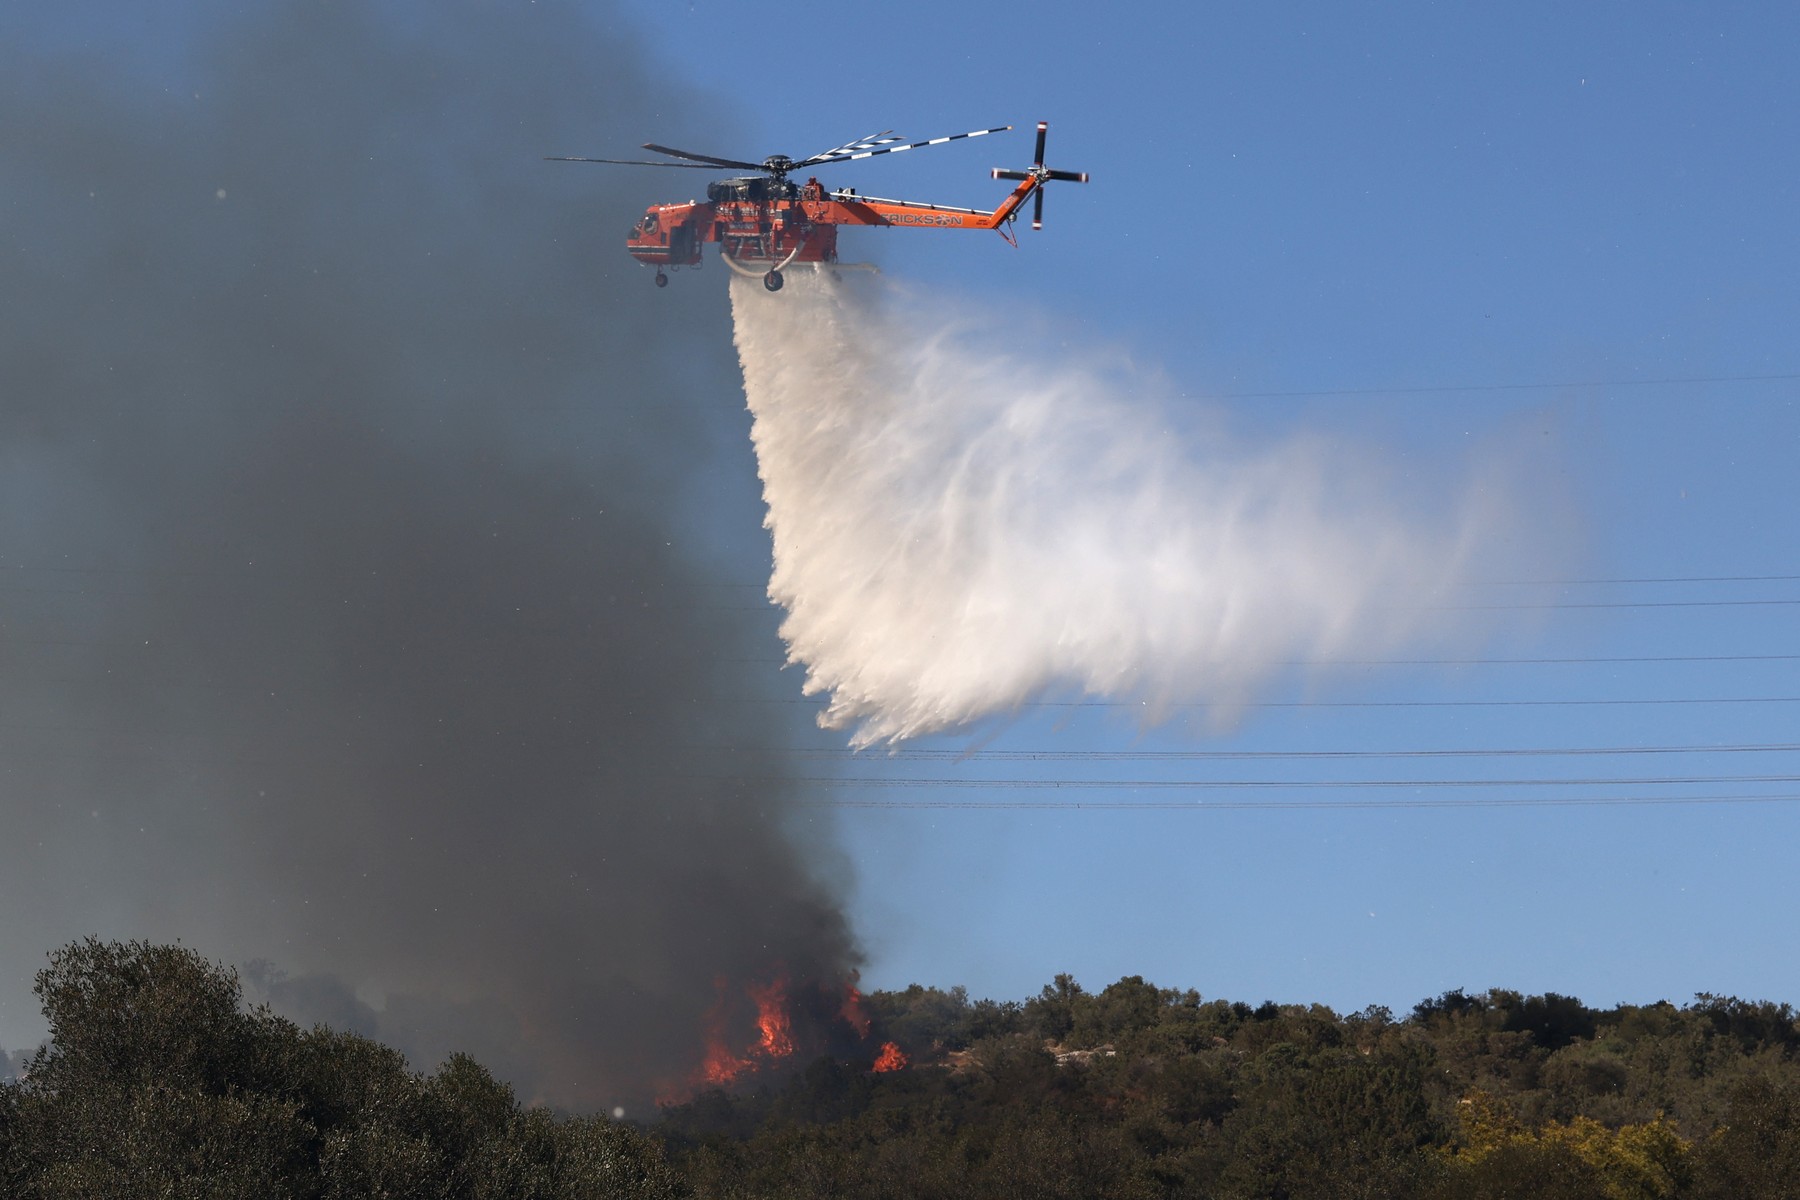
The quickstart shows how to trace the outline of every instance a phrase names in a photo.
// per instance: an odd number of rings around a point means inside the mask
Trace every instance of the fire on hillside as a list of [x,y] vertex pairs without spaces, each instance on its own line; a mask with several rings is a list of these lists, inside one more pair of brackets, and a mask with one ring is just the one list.
[[658,1104],[678,1104],[709,1088],[731,1088],[768,1077],[823,1056],[867,1064],[870,1071],[883,1074],[907,1067],[909,1058],[894,1041],[873,1042],[872,1023],[854,979],[836,985],[815,981],[797,983],[779,966],[763,977],[735,985],[722,976],[714,980],[715,998],[706,1015],[700,1061],[684,1078],[665,1085],[658,1096]]

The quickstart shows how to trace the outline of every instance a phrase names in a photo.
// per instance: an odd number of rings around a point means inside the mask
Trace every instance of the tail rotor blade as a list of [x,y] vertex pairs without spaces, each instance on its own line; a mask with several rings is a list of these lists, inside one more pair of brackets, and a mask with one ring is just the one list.
[[1033,196],[1033,210],[1032,229],[1041,229],[1043,220],[1043,187],[1052,181],[1087,183],[1089,179],[1088,173],[1049,169],[1044,166],[1045,145],[1047,138],[1047,122],[1038,122],[1034,154],[1035,162],[1029,171],[992,169],[992,177],[998,180],[1036,181],[1036,187],[1018,189],[1006,203],[1005,211],[1009,221],[1023,203],[1023,194],[1029,191]]

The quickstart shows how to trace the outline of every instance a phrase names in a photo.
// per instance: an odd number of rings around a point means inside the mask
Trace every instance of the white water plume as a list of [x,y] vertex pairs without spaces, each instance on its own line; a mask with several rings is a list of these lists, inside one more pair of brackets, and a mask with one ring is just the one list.
[[793,269],[786,289],[771,295],[754,279],[731,279],[733,313],[775,553],[769,596],[788,611],[782,629],[791,661],[805,666],[807,693],[829,695],[821,724],[851,731],[856,746],[901,740],[966,725],[1053,692],[1138,700],[1150,721],[1190,703],[1225,721],[1286,662],[1368,659],[1443,630],[1445,612],[1431,609],[1459,579],[1482,524],[1466,502],[1427,520],[1385,493],[1373,468],[1314,437],[1249,450],[1221,432],[1171,434],[1165,397],[1067,349],[1029,359],[988,349],[981,325],[905,299],[887,281]]

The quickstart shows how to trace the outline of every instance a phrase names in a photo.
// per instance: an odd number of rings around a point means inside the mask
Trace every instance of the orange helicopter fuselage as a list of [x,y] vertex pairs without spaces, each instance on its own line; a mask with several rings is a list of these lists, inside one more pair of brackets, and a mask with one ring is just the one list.
[[1033,177],[1023,182],[992,212],[912,202],[857,197],[853,192],[829,193],[815,178],[800,186],[783,178],[747,177],[709,184],[707,201],[652,205],[627,236],[628,250],[639,262],[660,267],[699,265],[705,243],[718,243],[725,254],[738,263],[772,264],[836,262],[838,227],[847,225],[920,228],[1001,230],[1041,181]]

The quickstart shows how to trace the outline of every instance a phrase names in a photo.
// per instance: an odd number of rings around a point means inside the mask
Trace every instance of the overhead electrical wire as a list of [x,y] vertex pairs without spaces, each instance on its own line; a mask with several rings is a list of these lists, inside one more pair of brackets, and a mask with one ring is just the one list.
[[[1800,696],[1786,697],[1712,697],[1557,699],[1352,701],[1244,701],[1239,707],[1261,709],[1318,708],[1439,708],[1477,707],[1558,707],[1735,705],[1800,703]],[[1042,701],[1030,706],[1043,708],[1146,708],[1148,702],[1105,701]],[[1182,704],[1168,707],[1180,710],[1208,707],[1204,705]],[[803,704],[808,700],[784,701]]]
[[[1456,790],[1516,787],[1521,789],[1572,788],[1685,787],[1800,783],[1800,773],[1655,775],[1540,778],[1300,779],[1043,779],[895,776],[812,776],[671,772],[661,778],[689,783],[877,791],[959,791],[1028,792],[1045,791],[1182,792],[1365,791],[1413,789]],[[159,746],[55,749],[41,744],[8,754],[9,760],[38,759],[140,759],[186,768],[201,764],[280,768],[290,761],[281,754],[232,754]],[[441,758],[453,749],[423,740],[415,745],[386,743],[374,760],[363,756],[310,755],[304,760],[310,768],[334,766],[365,768],[385,762],[416,764],[422,759]],[[1792,747],[1724,747],[1725,752],[1792,751]],[[985,807],[986,801],[945,800],[944,807]],[[886,805],[890,802],[854,800],[849,803]],[[1506,752],[1471,752],[1471,757]],[[913,806],[914,801],[892,801],[896,805]]]
[[1645,609],[1790,606],[1800,605],[1800,598],[1761,598],[1757,599],[1711,599],[1650,601],[1552,602],[1508,604],[1481,604],[1420,606],[1435,611],[1559,610],[1600,609]]
[[[1800,661],[1800,654],[1771,653],[1765,654],[1660,655],[1520,657],[1349,659],[1273,660],[1264,665],[1285,668],[1318,668],[1356,666],[1379,667],[1404,666],[1486,666],[1593,665]],[[715,661],[735,664],[788,665],[788,659],[767,657],[744,657],[740,658],[723,658]],[[1198,664],[1211,667],[1228,667],[1250,665],[1241,660],[1213,659]],[[46,642],[45,644],[82,644],[61,642]]]
[[[1800,597],[1634,601],[1558,601],[1499,603],[1392,605],[1388,610],[1428,612],[1603,610],[1630,610],[1781,607],[1800,606]],[[758,604],[690,604],[686,602],[662,606],[677,611],[757,613],[778,614],[780,610],[773,602]],[[98,594],[91,590],[78,588],[48,588],[0,585],[0,592],[57,597],[92,597]],[[148,595],[148,591],[126,591],[115,589],[102,593],[107,596]],[[596,601],[597,612],[619,600]],[[645,606],[649,601],[634,597],[625,603]]]
[[[384,582],[388,574],[374,568],[366,572],[337,573],[330,576],[248,566],[242,568],[202,570],[171,570],[159,567],[9,563],[0,561],[0,572],[108,576],[181,579],[212,578],[290,584],[297,575],[316,582],[326,579],[374,583]],[[1581,577],[1530,579],[1481,579],[1468,581],[1468,587],[1650,586],[1719,583],[1800,582],[1800,573],[1735,574],[1623,577]],[[767,590],[767,581],[696,581],[667,585],[673,590],[714,589],[740,589]]]
[[1800,794],[1759,795],[1725,796],[1529,797],[1413,798],[1272,801],[1268,800],[1140,801],[1058,801],[1036,800],[996,801],[916,800],[836,798],[802,798],[795,803],[806,808],[859,809],[1097,811],[1180,811],[1193,813],[1250,810],[1322,811],[1384,809],[1444,809],[1783,804],[1800,803]]
[[[1800,661],[1800,653],[1753,653],[1743,654],[1586,655],[1499,657],[1293,659],[1271,660],[1263,665],[1279,668],[1321,668],[1423,666],[1561,666],[1651,664],[1783,662]],[[25,638],[0,636],[0,646],[48,646],[96,649],[125,643],[73,638]],[[723,664],[790,666],[787,658],[768,656],[749,657],[724,657],[712,660]],[[1246,665],[1243,660],[1211,659],[1199,664],[1211,667],[1230,667]],[[566,644],[575,645],[589,639],[585,636],[562,639]],[[130,641],[132,650],[142,650],[144,642]],[[546,634],[522,633],[518,637],[542,637]]]
[[1253,780],[1249,779],[1002,779],[846,776],[842,777],[680,775],[687,780],[773,785],[783,783],[806,786],[884,790],[927,789],[1018,791],[1055,790],[1100,791],[1187,791],[1365,789],[1431,788],[1436,789],[1515,787],[1519,788],[1662,787],[1800,783],[1800,774],[1563,778]]
[[[984,761],[1314,761],[1536,757],[1625,757],[1641,755],[1800,753],[1800,742],[1760,744],[1581,747],[1543,748],[1452,748],[1381,750],[1197,750],[1175,751],[1052,750],[942,750],[900,749],[889,752],[843,748],[792,748],[779,751],[786,757],[842,759],[869,763],[895,761],[979,762]],[[685,746],[687,753],[769,753],[766,747],[721,747]]]
[[1599,585],[1649,585],[1736,582],[1778,582],[1800,580],[1800,575],[1788,574],[1765,575],[1682,576],[1625,578],[1585,578],[1533,580],[1477,580],[1473,583],[1484,586],[1556,586]]
[[[1479,579],[1469,581],[1468,586],[1500,587],[1531,586],[1663,585],[1674,584],[1756,582],[1783,582],[1800,580],[1800,574],[1739,574],[1735,575],[1640,577],[1602,577],[1527,579]],[[766,589],[766,583],[754,581],[697,583],[691,586],[725,588]]]
[[1210,399],[1261,399],[1474,393],[1594,389],[1654,386],[1683,386],[1739,383],[1800,382],[1800,374],[1770,374],[1766,375],[1675,377],[1651,379],[1625,379],[1528,383],[1386,387],[1214,393]]
[[[1112,791],[1123,795],[1108,800],[1023,798],[983,799],[920,795],[804,797],[806,806],[851,809],[1140,810],[1419,809],[1792,803],[1799,795],[1746,792],[1734,795],[1504,796],[1478,794],[1503,789],[1673,788],[1800,783],[1800,774],[1728,775],[1672,775],[1586,778],[1311,780],[1108,780],[885,777],[782,777],[763,781],[850,791]],[[1141,762],[1220,761],[1271,762],[1570,758],[1607,756],[1780,754],[1800,751],[1800,742],[1709,745],[1268,751],[898,750],[756,748],[758,752],[793,757],[844,759],[864,768],[882,762]],[[1246,709],[1438,709],[1767,705],[1800,704],[1800,696],[1697,696],[1570,698],[1250,701]],[[1277,667],[1412,666],[1591,666],[1637,664],[1770,663],[1800,661],[1800,653],[1752,653],[1278,661]],[[1680,600],[1551,601],[1437,606],[1454,611],[1517,610],[1780,608],[1800,605],[1800,597],[1702,598]],[[1800,574],[1741,574],[1477,581],[1472,587],[1534,587],[1792,584]],[[163,572],[155,568],[0,565],[0,572],[135,578],[153,584],[157,576],[213,578],[261,584],[293,581],[292,574],[247,567],[238,570]],[[766,589],[758,583],[693,583],[645,596],[600,597],[595,609],[617,604],[668,603],[725,611],[775,611],[771,605],[694,605],[678,598],[699,589]],[[178,751],[113,747],[66,755],[145,756],[185,764],[209,760]],[[819,697],[714,697],[692,697],[694,703],[819,705]],[[1029,707],[1048,709],[1138,709],[1142,701],[1045,700]],[[48,588],[0,583],[0,590],[48,595],[120,595],[120,589]],[[1277,789],[1334,790],[1360,794],[1333,800],[1265,798]],[[106,647],[106,641],[0,638],[0,649],[24,645]],[[582,640],[554,630],[499,633],[498,640],[550,637],[575,645]],[[1203,800],[1154,800],[1129,798],[1132,792],[1207,792]],[[1371,790],[1405,788],[1459,793],[1440,796],[1368,797]],[[35,732],[100,733],[71,726],[31,726]],[[343,576],[345,582],[381,583],[381,572]],[[779,665],[786,660],[745,658],[718,661]],[[739,748],[693,747],[695,753],[741,753]],[[59,751],[31,747],[26,757],[58,757]],[[126,734],[135,737],[194,737],[198,734]],[[741,783],[748,777],[721,777],[707,782]],[[251,764],[261,758],[220,758],[215,760]],[[1259,793],[1250,797],[1216,795],[1233,791]],[[1206,707],[1185,703],[1170,710]]]
[[[1238,701],[1228,707],[1239,709],[1270,710],[1305,709],[1401,709],[1627,707],[1741,706],[1800,704],[1800,696],[1758,696],[1702,697],[1677,696],[1667,697],[1533,698],[1498,699]],[[1086,710],[1152,710],[1174,712],[1209,710],[1219,705],[1192,702],[1155,706],[1144,700],[1037,700],[1021,706],[1021,711],[1051,709]],[[825,696],[698,696],[686,698],[690,704],[822,707],[830,702]],[[645,700],[634,696],[613,697],[609,702],[625,708]],[[192,688],[212,688],[216,685],[195,683]],[[261,692],[266,689],[245,687],[236,690]]]
[[[1556,601],[1504,603],[1385,605],[1388,610],[1429,612],[1598,610],[1717,608],[1724,607],[1783,607],[1800,605],[1800,597],[1779,597],[1775,598],[1635,601]],[[778,606],[771,602],[766,604],[706,604],[690,606],[700,611],[735,612],[775,612]]]

